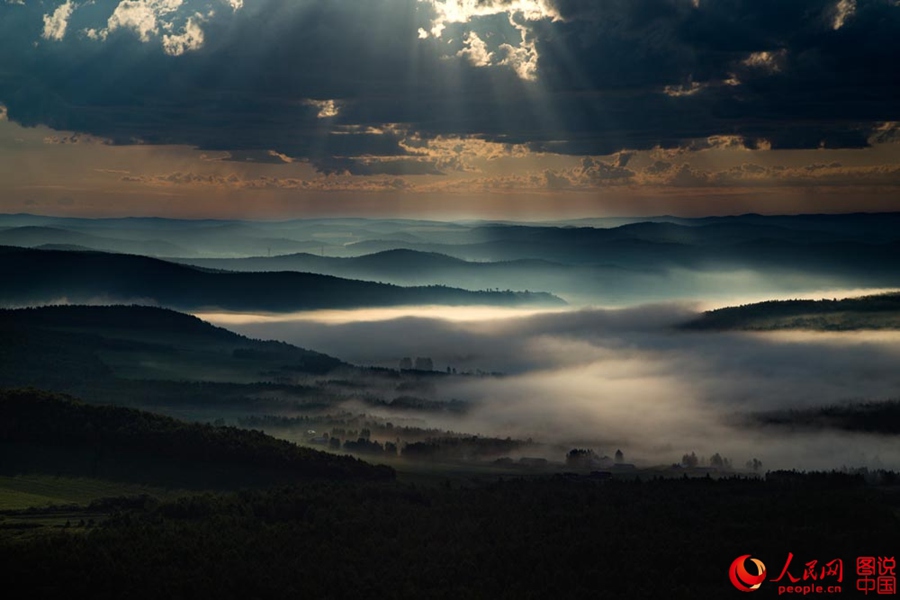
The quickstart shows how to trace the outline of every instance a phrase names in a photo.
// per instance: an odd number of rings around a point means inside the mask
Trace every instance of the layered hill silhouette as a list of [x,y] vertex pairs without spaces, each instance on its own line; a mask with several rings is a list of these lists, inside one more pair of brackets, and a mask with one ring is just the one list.
[[[549,223],[467,222],[343,218],[260,222],[143,218],[81,219],[0,214],[0,244],[52,249],[90,249],[156,256],[187,265],[241,272],[301,272],[409,286],[435,285],[468,289],[542,290],[577,303],[657,301],[674,298],[702,298],[746,292],[779,294],[840,287],[892,288],[900,285],[900,213],[766,216],[754,215],[692,219],[665,216],[642,219],[591,219]],[[276,292],[265,297],[272,310],[284,310]],[[384,305],[398,302],[372,290],[373,301]],[[190,304],[165,304],[187,309],[202,299],[193,292]],[[278,275],[278,287],[298,285]],[[346,306],[346,293],[332,296]],[[234,299],[246,305],[246,296]]]
[[437,285],[458,286],[469,289],[530,289],[551,290],[568,298],[603,295],[610,298],[623,294],[650,294],[666,274],[661,268],[653,267],[628,269],[609,265],[572,265],[541,259],[521,259],[497,262],[468,261],[437,253],[403,249],[394,249],[356,257],[330,257],[304,253],[267,257],[253,257],[238,259],[172,259],[177,262],[201,267],[243,272],[267,272],[288,270],[383,282],[399,285]]
[[0,231],[0,243],[12,246],[32,247],[47,246],[76,247],[90,250],[120,252],[149,255],[172,256],[186,253],[186,249],[170,242],[159,240],[139,240],[121,239],[55,227],[35,226],[23,226]]
[[329,257],[306,253],[300,253],[267,257],[252,257],[236,259],[172,259],[176,262],[200,267],[243,272],[266,272],[287,270],[402,283],[409,284],[413,283],[447,281],[459,281],[468,286],[472,280],[480,280],[482,284],[505,285],[506,277],[513,275],[519,276],[544,270],[557,271],[572,266],[539,259],[522,259],[500,262],[471,262],[444,254],[406,249],[401,248],[381,251],[356,257]]
[[[756,273],[755,291],[777,293],[786,285],[801,285],[814,279],[822,289],[837,283],[854,287],[892,287],[900,284],[900,273],[895,266],[900,258],[900,244],[868,244],[853,241],[803,244],[782,240],[755,240],[725,245],[717,244],[697,245],[626,240],[612,243],[604,250],[561,247],[555,250],[542,243],[521,243],[523,252],[562,256],[491,261],[460,258],[429,250],[391,249],[354,257],[328,257],[305,253],[268,257],[254,257],[239,259],[173,259],[194,266],[249,272],[290,270],[386,282],[399,285],[444,285],[478,289],[492,288],[548,290],[569,300],[612,300],[649,301],[671,297],[721,292],[721,284],[703,277],[704,272],[723,275]],[[472,246],[454,247],[437,248],[465,254]],[[570,252],[577,256],[573,259],[565,258]],[[599,262],[586,262],[591,256]]]
[[49,245],[74,245],[94,250],[164,257],[206,255],[258,254],[267,252],[284,253],[317,250],[328,244],[319,240],[298,240],[285,237],[282,232],[261,230],[253,226],[237,222],[199,221],[184,221],[168,219],[110,219],[98,220],[76,219],[4,218],[0,215],[0,223],[7,222],[17,224],[12,227],[0,228],[0,244],[28,247],[39,247]]
[[721,225],[685,226],[666,223],[640,223],[609,230],[588,228],[503,227],[499,232],[489,228],[486,241],[465,244],[407,243],[388,240],[368,240],[349,245],[348,249],[359,255],[377,253],[395,249],[440,254],[467,261],[509,261],[535,259],[576,266],[601,265],[638,269],[653,267],[694,269],[729,268],[790,268],[851,273],[860,268],[870,272],[893,272],[894,261],[900,254],[900,239],[860,239],[815,231],[801,231],[754,225]]
[[[549,249],[559,256],[565,255],[556,246],[587,247],[625,241],[691,245],[739,244],[759,240],[780,240],[798,244],[844,242],[879,244],[900,241],[900,213],[831,215],[797,215],[781,216],[747,215],[690,219],[666,216],[637,219],[591,219],[546,223],[474,222],[445,222],[393,219],[312,219],[271,222],[160,219],[154,218],[89,219],[0,214],[0,245],[38,246],[44,244],[73,244],[99,250],[191,258],[240,257],[306,252],[330,256],[352,256],[399,248],[438,252],[464,258],[463,254],[480,254],[477,260],[511,260],[525,258],[545,258]],[[573,258],[580,263],[603,262],[602,258],[581,253]]]
[[62,251],[0,247],[0,277],[4,282],[0,295],[0,303],[8,305],[30,305],[44,303],[129,303],[152,304],[183,310],[206,308],[242,311],[280,311],[410,305],[481,305],[564,304],[560,299],[546,293],[508,292],[476,292],[442,286],[405,287],[297,272],[237,273],[196,268],[141,256],[92,252]]

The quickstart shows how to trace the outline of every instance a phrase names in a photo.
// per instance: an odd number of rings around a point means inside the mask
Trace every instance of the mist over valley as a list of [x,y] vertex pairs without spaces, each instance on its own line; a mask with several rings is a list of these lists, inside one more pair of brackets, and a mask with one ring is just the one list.
[[[27,243],[30,248],[4,247],[0,261],[10,283],[2,293],[6,305],[77,305],[144,304],[190,312],[211,323],[249,337],[314,350],[335,358],[314,370],[286,354],[237,346],[205,355],[190,338],[182,350],[161,330],[148,339],[145,332],[113,353],[118,338],[101,346],[96,359],[121,386],[136,380],[212,382],[259,388],[230,390],[227,403],[189,401],[187,389],[154,404],[173,414],[232,424],[251,421],[293,441],[366,455],[373,447],[353,445],[352,428],[339,426],[350,416],[365,424],[404,423],[428,433],[406,440],[383,429],[366,438],[402,457],[404,445],[448,435],[520,440],[524,444],[446,460],[502,465],[504,459],[542,458],[564,471],[568,451],[579,447],[596,453],[598,467],[620,450],[638,468],[667,469],[694,452],[705,467],[717,455],[717,471],[742,470],[755,459],[768,468],[896,468],[900,457],[885,432],[846,428],[815,419],[816,427],[776,427],[764,415],[897,401],[898,312],[892,285],[900,286],[895,247],[900,241],[892,215],[662,219],[621,223],[482,223],[349,219],[274,222],[54,219],[19,215],[1,217],[0,244]],[[320,254],[251,255],[272,240],[319,247]],[[148,258],[127,253],[135,244],[177,244],[181,258]],[[103,240],[97,249],[60,246],[62,231]],[[186,254],[222,253],[226,247],[244,258],[185,258]],[[92,385],[61,380],[57,390],[83,392]],[[800,297],[820,302],[754,302]],[[313,418],[318,426],[278,426]],[[39,385],[39,380],[19,376],[22,384]]]

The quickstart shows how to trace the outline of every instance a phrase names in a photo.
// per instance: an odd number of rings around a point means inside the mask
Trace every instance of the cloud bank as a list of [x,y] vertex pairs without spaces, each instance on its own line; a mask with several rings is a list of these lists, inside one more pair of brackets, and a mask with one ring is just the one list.
[[[102,0],[80,3],[67,0],[63,3],[0,3],[0,53],[16,57],[0,75],[0,101],[13,121],[94,135],[121,144],[184,144],[208,150],[276,152],[293,160],[309,160],[324,172],[433,173],[414,166],[398,168],[399,161],[416,157],[406,140],[469,139],[527,147],[530,151],[593,156],[656,148],[691,148],[694,141],[727,135],[749,148],[861,148],[888,124],[898,121],[896,64],[900,53],[900,6],[890,0],[696,2],[689,0],[496,0],[489,2],[402,0]],[[607,171],[586,168],[600,178],[628,179],[624,164]]]
[[844,433],[767,431],[746,426],[738,416],[766,410],[815,407],[856,400],[888,400],[897,397],[900,375],[895,368],[900,352],[900,334],[813,334],[685,333],[672,328],[695,314],[690,308],[678,305],[656,305],[617,310],[585,310],[485,321],[453,321],[430,318],[410,318],[376,321],[320,322],[310,319],[226,326],[254,337],[281,339],[362,363],[394,367],[401,356],[430,356],[439,370],[449,366],[461,371],[503,371],[504,377],[456,377],[437,385],[436,398],[464,399],[477,405],[465,418],[437,420],[437,426],[500,436],[515,435],[553,443],[590,445],[610,455],[618,447],[643,464],[670,464],[691,451],[706,457],[718,452],[740,465],[755,456],[769,468],[839,468],[843,466],[900,467],[900,452],[888,437]]

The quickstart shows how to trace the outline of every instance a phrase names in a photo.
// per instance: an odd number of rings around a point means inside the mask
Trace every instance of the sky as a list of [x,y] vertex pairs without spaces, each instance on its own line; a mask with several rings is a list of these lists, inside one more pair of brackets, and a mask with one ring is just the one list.
[[614,216],[883,211],[900,209],[900,2],[893,0],[193,0],[0,0],[0,212],[87,216],[157,215],[174,217],[281,218],[330,215],[532,219]]

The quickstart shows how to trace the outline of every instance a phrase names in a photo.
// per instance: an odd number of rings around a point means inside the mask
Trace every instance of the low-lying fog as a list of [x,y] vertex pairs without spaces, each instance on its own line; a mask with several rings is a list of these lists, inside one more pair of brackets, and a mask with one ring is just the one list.
[[610,455],[621,447],[629,461],[644,465],[678,463],[685,452],[707,457],[717,452],[739,466],[753,457],[763,460],[764,468],[833,468],[862,466],[900,468],[900,444],[886,436],[819,431],[805,432],[752,428],[735,419],[739,414],[765,410],[820,406],[857,400],[884,400],[900,398],[900,332],[830,334],[807,332],[749,333],[705,333],[680,331],[674,327],[696,315],[698,307],[680,304],[658,304],[619,309],[575,309],[563,311],[505,311],[501,309],[441,308],[405,309],[395,312],[336,311],[281,316],[202,314],[197,316],[251,337],[281,340],[334,355],[357,364],[397,368],[401,357],[430,357],[437,370],[455,369],[459,372],[501,372],[503,376],[442,377],[433,396],[444,401],[455,398],[475,403],[475,408],[463,417],[442,416],[430,424],[460,431],[500,436],[532,437],[536,440],[589,447]]

